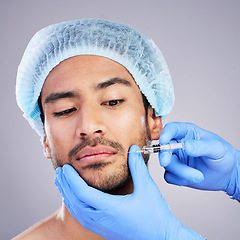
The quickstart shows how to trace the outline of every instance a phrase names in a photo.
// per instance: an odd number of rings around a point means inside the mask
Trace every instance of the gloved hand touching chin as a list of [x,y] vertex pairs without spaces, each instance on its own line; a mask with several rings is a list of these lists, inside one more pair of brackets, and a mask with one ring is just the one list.
[[165,144],[171,141],[183,141],[185,144],[185,150],[179,150],[175,152],[159,152],[159,159],[160,163],[165,169],[165,180],[169,183],[182,186],[186,186],[198,189],[209,190],[221,190],[225,192],[234,199],[240,200],[240,151],[236,150],[227,142],[215,134],[202,129],[195,125],[190,123],[178,123],[168,123],[164,128],[160,136],[159,144]]
[[[134,185],[134,190],[132,194],[126,195],[111,195],[100,191],[87,185],[74,169],[70,165],[66,165],[56,170],[57,177],[55,182],[64,199],[64,202],[72,216],[81,224],[86,228],[107,239],[134,239],[139,240],[144,239],[154,239],[158,240],[165,239],[173,240],[184,239],[204,239],[197,233],[186,227],[174,216],[165,200],[150,175],[145,164],[141,154],[132,152],[129,156],[128,162]],[[136,146],[132,146],[130,152],[140,148]]]

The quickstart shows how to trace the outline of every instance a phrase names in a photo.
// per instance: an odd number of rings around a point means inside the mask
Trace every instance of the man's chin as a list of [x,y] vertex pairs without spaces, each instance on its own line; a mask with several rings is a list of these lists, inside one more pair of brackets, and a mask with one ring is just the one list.
[[128,188],[130,187],[132,190],[132,183],[130,171],[126,162],[122,164],[116,166],[116,163],[115,165],[110,161],[101,161],[103,162],[88,163],[88,164],[84,166],[80,166],[76,164],[72,165],[78,173],[88,185],[101,191],[108,193],[115,194],[113,193],[118,192],[121,194],[125,194],[125,192],[129,192]]
[[132,186],[132,179],[130,174],[129,174],[123,178],[120,179],[113,176],[114,177],[105,176],[101,176],[94,178],[89,179],[83,177],[84,181],[90,186],[103,192],[111,194],[126,194],[130,192],[131,191],[130,186]]

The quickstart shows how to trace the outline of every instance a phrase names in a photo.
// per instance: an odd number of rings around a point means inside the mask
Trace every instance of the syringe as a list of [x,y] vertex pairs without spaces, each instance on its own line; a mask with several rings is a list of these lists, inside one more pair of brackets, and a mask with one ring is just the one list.
[[178,149],[184,149],[184,143],[182,142],[175,142],[177,143],[161,144],[157,144],[148,146],[144,146],[143,148],[136,151],[134,152],[140,152],[145,154],[156,153],[164,150],[169,151],[175,150]]

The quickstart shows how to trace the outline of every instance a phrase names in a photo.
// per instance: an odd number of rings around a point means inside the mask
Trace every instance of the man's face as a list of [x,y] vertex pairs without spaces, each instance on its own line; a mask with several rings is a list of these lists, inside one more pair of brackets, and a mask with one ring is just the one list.
[[150,131],[146,125],[145,110],[139,89],[131,75],[123,66],[107,58],[95,56],[77,56],[66,60],[61,63],[52,70],[48,76],[42,89],[41,98],[45,120],[44,124],[46,135],[44,141],[45,155],[52,160],[55,168],[68,164],[72,165],[80,175],[89,185],[104,191],[108,191],[119,187],[123,185],[130,179],[130,175],[127,162],[128,152],[131,145],[136,144],[141,147],[145,146],[147,138],[151,138]]

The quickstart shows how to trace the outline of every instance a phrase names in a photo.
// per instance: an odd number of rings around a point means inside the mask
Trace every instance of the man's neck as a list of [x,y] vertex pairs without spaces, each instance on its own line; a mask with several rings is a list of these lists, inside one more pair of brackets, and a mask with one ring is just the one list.
[[90,240],[102,240],[104,239],[100,236],[90,231],[82,226],[70,213],[64,203],[63,203],[61,208],[57,215],[57,220],[62,227],[61,226],[62,231],[62,235],[65,236],[65,239],[78,240],[85,240],[83,239]]

